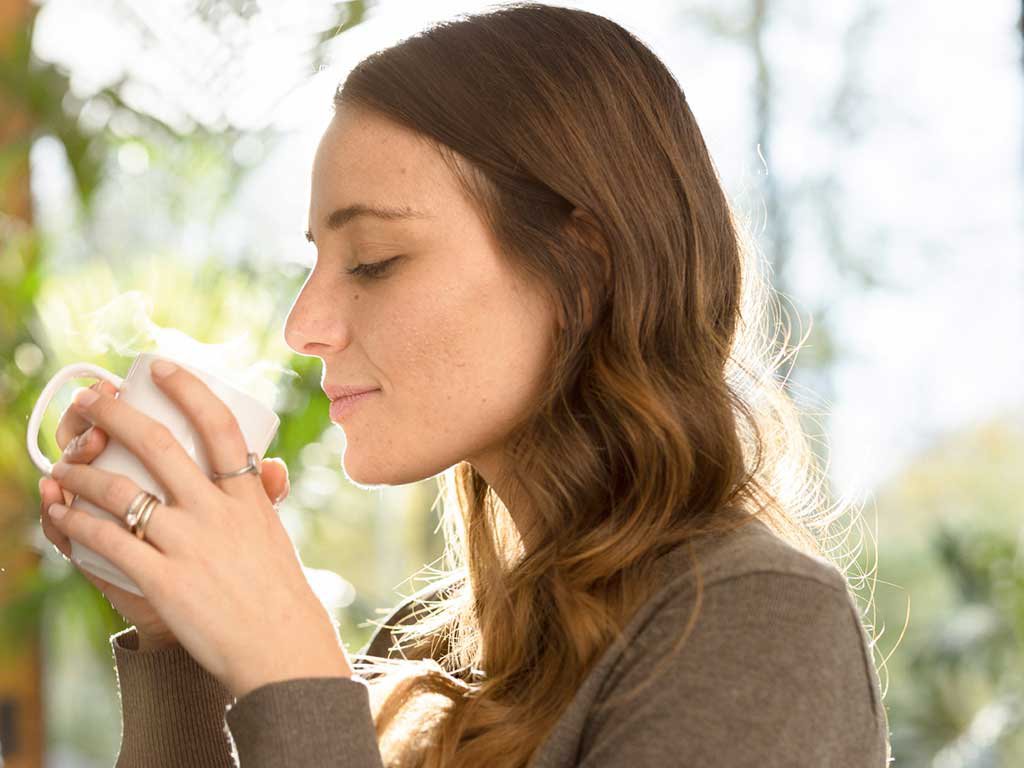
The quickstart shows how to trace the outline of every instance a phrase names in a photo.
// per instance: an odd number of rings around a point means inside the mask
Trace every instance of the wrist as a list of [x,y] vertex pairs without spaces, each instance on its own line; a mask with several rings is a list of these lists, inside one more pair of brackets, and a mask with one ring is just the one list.
[[247,669],[245,676],[225,682],[226,686],[235,698],[239,699],[256,689],[268,684],[304,678],[323,678],[327,677],[354,678],[354,672],[342,650],[341,658],[333,651],[317,659],[307,657],[302,664],[262,669]]

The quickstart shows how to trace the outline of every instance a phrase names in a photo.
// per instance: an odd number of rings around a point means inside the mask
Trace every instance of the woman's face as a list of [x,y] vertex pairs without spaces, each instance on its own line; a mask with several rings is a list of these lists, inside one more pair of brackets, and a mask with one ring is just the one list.
[[[492,482],[500,465],[503,441],[512,426],[535,402],[546,375],[544,368],[555,320],[548,302],[516,280],[442,159],[418,135],[366,111],[340,105],[321,140],[314,159],[308,227],[316,247],[317,261],[290,310],[285,329],[286,342],[298,353],[323,359],[322,386],[380,387],[339,420],[347,437],[343,465],[346,475],[358,485],[402,485],[434,476],[464,459]],[[409,209],[420,215],[389,220],[368,214],[345,217],[336,213],[354,205]],[[376,278],[345,273],[359,264],[377,264],[394,258]]]

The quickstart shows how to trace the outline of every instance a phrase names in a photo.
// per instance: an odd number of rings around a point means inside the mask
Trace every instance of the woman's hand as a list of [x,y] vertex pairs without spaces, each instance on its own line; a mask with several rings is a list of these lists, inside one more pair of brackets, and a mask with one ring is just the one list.
[[[238,698],[269,682],[308,677],[351,677],[352,670],[330,615],[307,580],[298,556],[259,475],[249,472],[214,481],[203,471],[164,425],[119,399],[100,391],[91,403],[79,396],[73,406],[84,419],[103,429],[137,457],[168,496],[154,507],[142,541],[130,532],[124,522],[128,508],[142,489],[128,477],[82,464],[58,462],[51,473],[65,487],[118,518],[118,522],[100,519],[81,509],[52,507],[49,512],[61,534],[78,541],[102,556],[139,585],[153,609],[184,649]],[[229,473],[247,465],[248,447],[233,413],[200,379],[181,367],[159,378],[154,366],[153,381],[193,424],[214,472]]]
[[[127,622],[135,626],[139,637],[139,650],[144,651],[169,646],[178,642],[146,598],[136,595],[106,581],[83,569],[79,569],[80,573],[100,591]],[[62,415],[56,431],[57,445],[63,451],[62,460],[67,463],[90,464],[107,446],[107,435],[100,427],[92,425],[70,406]],[[41,510],[41,522],[44,533],[62,555],[71,561],[71,542],[54,524],[47,513],[49,506],[54,503],[69,505],[75,494],[66,490],[53,478],[45,477],[40,480]],[[262,462],[261,477],[267,496],[277,504],[289,494],[289,483],[286,465],[279,459],[269,459]],[[89,388],[113,397],[118,391],[110,382],[102,381]]]

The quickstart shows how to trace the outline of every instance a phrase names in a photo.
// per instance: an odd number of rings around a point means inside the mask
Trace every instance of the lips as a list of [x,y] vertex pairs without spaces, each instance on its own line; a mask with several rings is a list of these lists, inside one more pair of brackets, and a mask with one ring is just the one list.
[[350,385],[323,385],[323,389],[326,395],[333,401],[341,398],[379,390],[379,387]]

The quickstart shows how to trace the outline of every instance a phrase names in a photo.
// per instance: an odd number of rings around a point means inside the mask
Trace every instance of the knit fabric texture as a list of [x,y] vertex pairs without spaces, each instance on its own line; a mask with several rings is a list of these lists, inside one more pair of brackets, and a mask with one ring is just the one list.
[[[683,647],[635,698],[606,707],[602,703],[631,688],[670,651],[686,627],[696,598],[696,582],[684,546],[660,558],[664,585],[632,616],[621,637],[605,650],[530,763],[530,768],[701,768],[712,765],[733,768],[887,768],[889,731],[869,639],[844,576],[827,560],[801,553],[756,519],[726,536],[701,539],[696,549],[703,586],[700,615]],[[141,653],[135,627],[110,636],[122,706],[122,736],[118,768],[173,766],[263,768],[272,766],[382,768],[370,707],[368,683],[358,677],[303,678],[263,685],[237,700],[180,646]],[[407,618],[419,599],[433,595],[437,586],[429,585],[402,602],[384,623],[394,625]],[[360,652],[383,657],[393,653],[391,632],[381,627]]]

